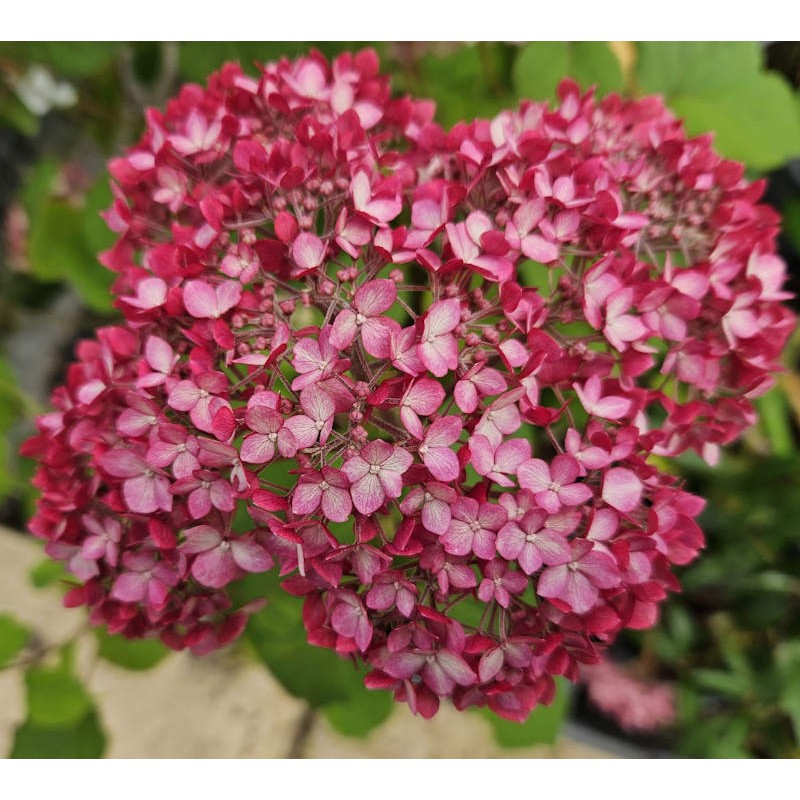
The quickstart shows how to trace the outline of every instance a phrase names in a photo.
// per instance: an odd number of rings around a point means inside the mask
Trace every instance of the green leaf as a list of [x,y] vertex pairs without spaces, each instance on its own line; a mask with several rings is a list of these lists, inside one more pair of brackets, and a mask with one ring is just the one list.
[[47,557],[29,571],[29,578],[32,585],[37,588],[43,588],[51,586],[68,576],[63,563]]
[[264,62],[277,60],[283,57],[292,57],[309,52],[310,44],[305,42],[181,42],[179,53],[179,63],[181,75],[187,80],[204,84],[209,75],[220,68],[225,62],[232,61],[239,62],[245,72],[254,73],[253,62]]
[[34,137],[38,132],[40,124],[39,118],[28,109],[15,94],[8,90],[4,92],[0,86],[0,123],[10,126],[27,137]]
[[713,692],[738,698],[746,694],[749,688],[748,682],[744,676],[720,670],[708,669],[694,669],[691,674],[691,679],[696,686]]
[[100,265],[87,243],[84,230],[84,217],[82,211],[59,199],[48,199],[30,214],[31,222],[28,253],[34,275],[44,281],[68,280],[89,306],[99,311],[109,311],[112,307],[110,288],[113,281],[113,274]]
[[83,216],[83,231],[85,240],[90,251],[95,254],[108,249],[114,244],[116,236],[108,227],[104,219],[100,216],[100,212],[105,211],[112,205],[113,198],[108,178],[103,175],[92,187],[87,193],[85,199],[85,206]]
[[113,42],[7,42],[0,44],[0,56],[23,65],[38,63],[51,67],[54,71],[68,77],[84,77],[100,72],[109,66],[121,43]]
[[513,69],[513,84],[517,97],[522,99],[543,100],[554,98],[557,84],[567,75],[569,61],[566,42],[535,42],[524,47],[516,59]]
[[106,630],[99,628],[94,630],[98,643],[98,655],[107,661],[129,670],[140,671],[151,669],[163,660],[171,652],[158,639],[147,639],[129,640],[120,635],[110,635]]
[[789,415],[789,407],[784,393],[780,388],[776,387],[756,400],[756,407],[759,413],[763,427],[772,449],[772,453],[777,456],[791,456],[794,449],[793,438]]
[[624,86],[624,81],[620,64],[607,42],[585,41],[568,43],[569,59],[568,76],[573,78],[585,89],[592,85],[597,85],[597,94],[601,96],[612,92],[620,92]]
[[716,133],[715,146],[726,157],[747,162],[750,167],[762,170],[775,168],[800,152],[800,117],[791,88],[781,75],[762,71],[762,53],[760,45],[754,42],[645,42],[638,46],[637,80],[642,92],[661,92],[675,113],[685,118],[686,131],[692,136],[711,131]]
[[28,720],[34,726],[40,728],[58,727],[76,725],[91,709],[91,699],[81,683],[63,667],[51,668],[32,668],[26,672],[25,679],[27,694]]
[[380,725],[390,716],[394,706],[393,697],[386,691],[371,691],[363,688],[346,701],[330,704],[324,707],[323,711],[327,719],[334,729],[344,735],[363,738]]
[[756,42],[641,42],[637,46],[636,78],[644,93],[661,93],[668,101],[674,96],[699,94],[711,97],[720,91],[733,88],[748,80],[760,70],[762,58],[760,45]]
[[545,100],[554,98],[557,84],[564,78],[572,77],[584,90],[595,84],[599,95],[623,90],[624,80],[619,62],[606,42],[534,42],[522,49],[515,62],[513,72],[513,84],[517,97],[522,99]]
[[259,575],[251,575],[230,588],[231,594],[237,606],[257,597],[267,598],[268,604],[264,610],[252,615],[247,627],[246,636],[257,656],[289,693],[304,700],[316,708],[348,700],[359,693],[368,692],[363,685],[363,673],[354,664],[339,657],[332,651],[308,644],[302,620],[302,599],[293,597],[279,587],[279,578],[273,572]]
[[106,746],[106,738],[95,710],[91,710],[83,718],[73,725],[54,728],[37,726],[29,719],[17,728],[10,757],[22,759],[46,758],[83,759],[96,759],[102,757]]
[[762,170],[773,169],[800,153],[800,117],[793,103],[792,92],[783,78],[775,74],[755,76],[748,82],[720,92],[713,97],[684,95],[674,97],[669,104],[675,113],[684,118],[688,134],[697,135],[709,131],[716,132],[715,148],[728,158],[744,161],[751,167]]
[[444,56],[429,52],[421,58],[417,66],[418,76],[406,87],[418,96],[430,96],[437,102],[437,118],[444,126],[450,126],[460,121],[493,116],[503,109],[512,99],[508,85],[505,62],[507,47],[501,43],[482,43],[465,45]]
[[500,718],[489,710],[484,710],[484,714],[488,717],[496,742],[503,747],[527,747],[539,744],[553,744],[556,740],[569,709],[572,685],[563,678],[556,678],[557,690],[552,705],[536,707],[526,722],[521,724]]
[[11,615],[4,613],[0,615],[0,668],[4,667],[12,661],[24,648],[30,637],[30,630],[14,619]]

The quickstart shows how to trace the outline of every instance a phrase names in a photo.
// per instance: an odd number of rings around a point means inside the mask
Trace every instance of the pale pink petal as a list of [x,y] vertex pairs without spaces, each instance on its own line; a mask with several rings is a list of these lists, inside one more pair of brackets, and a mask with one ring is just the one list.
[[222,536],[218,530],[208,525],[199,525],[184,531],[186,540],[181,547],[182,551],[188,554],[194,554],[206,551],[215,548],[222,540]]
[[200,390],[194,382],[189,380],[183,380],[174,386],[170,392],[167,402],[171,408],[181,411],[189,411],[194,408],[200,398]]
[[241,446],[240,457],[242,461],[255,464],[262,464],[272,460],[275,454],[275,441],[267,435],[257,434],[252,434],[244,439]]
[[460,465],[457,456],[451,449],[444,447],[431,447],[423,454],[423,462],[432,475],[437,479],[443,481],[452,481],[456,479],[460,472]]
[[440,335],[451,331],[458,325],[461,320],[461,309],[460,302],[456,297],[436,302],[428,309],[427,315],[425,321],[423,338],[428,334]]
[[318,268],[324,259],[325,253],[325,245],[321,239],[315,235],[307,232],[302,232],[295,239],[292,246],[292,256],[298,267],[302,270],[310,270]]
[[536,234],[530,234],[523,239],[521,243],[521,249],[525,256],[537,262],[545,264],[551,263],[557,260],[559,256],[559,248],[557,244],[548,241],[541,236]]
[[251,573],[258,573],[266,571],[272,567],[273,563],[272,559],[267,551],[263,547],[252,541],[244,539],[232,539],[230,543],[233,559],[238,566],[244,570]]
[[183,302],[190,315],[196,318],[215,318],[219,316],[217,301],[217,294],[211,285],[203,281],[193,280],[186,283],[183,290]]
[[196,556],[191,568],[191,573],[200,584],[213,588],[222,588],[234,580],[237,574],[237,568],[230,548],[222,548],[222,542],[219,546]]
[[110,594],[111,598],[125,602],[138,602],[144,599],[147,593],[148,577],[142,572],[125,572],[117,577],[112,587]]
[[521,486],[536,493],[542,492],[548,489],[552,481],[550,474],[550,469],[546,462],[539,459],[530,459],[519,466],[517,473],[518,479]]
[[447,530],[451,523],[452,518],[449,506],[444,501],[433,499],[424,503],[422,507],[421,516],[423,527],[427,530],[438,535],[444,534]]
[[118,448],[108,451],[100,457],[99,462],[104,469],[110,474],[116,477],[125,478],[131,478],[143,475],[148,470],[148,466],[142,458],[129,450]]
[[351,514],[353,505],[349,491],[345,489],[331,486],[322,494],[322,500],[321,504],[324,515],[333,522],[344,522],[348,520]]
[[602,497],[607,504],[622,512],[629,512],[636,508],[640,501],[643,488],[642,481],[630,470],[619,466],[606,471],[603,482]]
[[[356,509],[363,514],[368,515],[374,513],[383,503],[385,499],[384,487],[376,474],[368,473],[355,481],[351,487],[351,495]],[[346,471],[347,463],[342,468]]]
[[330,341],[333,346],[341,350],[350,346],[358,331],[358,326],[356,320],[356,312],[351,309],[344,309],[337,315],[332,328],[330,336]]
[[374,317],[379,315],[390,308],[396,299],[397,295],[397,290],[395,282],[389,279],[375,279],[364,284],[357,290],[354,297],[353,306],[358,312],[367,317]]

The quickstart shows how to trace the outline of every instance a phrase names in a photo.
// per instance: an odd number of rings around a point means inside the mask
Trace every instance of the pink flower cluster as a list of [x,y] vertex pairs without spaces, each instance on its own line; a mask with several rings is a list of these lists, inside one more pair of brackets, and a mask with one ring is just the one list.
[[626,730],[653,733],[674,724],[677,715],[675,692],[673,686],[667,682],[646,681],[635,676],[629,669],[604,659],[598,663],[583,666],[581,670],[581,680],[585,684],[590,702]]
[[26,452],[39,458],[42,496],[31,529],[81,582],[66,602],[89,605],[93,622],[130,637],[158,635],[170,646],[204,652],[233,640],[253,607],[234,608],[225,587],[277,563],[287,591],[304,597],[308,640],[368,666],[367,687],[387,689],[428,717],[446,697],[460,708],[480,704],[516,721],[553,696],[555,674],[577,679],[579,664],[592,664],[620,629],[652,626],[666,593],[679,587],[671,568],[693,560],[704,541],[695,519],[704,505],[651,460],[693,448],[710,461],[754,419],[751,398],[766,390],[794,318],[782,305],[784,266],[774,252],[778,217],[758,201],[764,184],[744,182],[742,166],[717,157],[707,137],[690,140],[659,98],[598,100],[564,80],[555,109],[538,102],[445,131],[433,122],[433,104],[392,97],[372,51],[326,61],[319,55],[264,66],[255,78],[228,64],[203,87],[187,85],[163,112],[150,110],[141,142],[111,165],[116,199],[106,218],[120,238],[102,261],[118,275],[114,288],[125,321],[84,344]]

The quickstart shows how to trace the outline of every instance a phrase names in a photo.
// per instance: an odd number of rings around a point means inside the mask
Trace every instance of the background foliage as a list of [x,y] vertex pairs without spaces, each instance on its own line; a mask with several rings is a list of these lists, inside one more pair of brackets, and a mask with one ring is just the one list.
[[[0,519],[21,530],[33,500],[28,481],[32,469],[15,454],[33,415],[45,407],[48,389],[60,381],[74,342],[114,316],[108,289],[112,278],[94,256],[113,241],[98,213],[111,203],[104,162],[138,137],[145,105],[161,105],[184,81],[202,81],[225,60],[239,60],[243,66],[318,49],[329,56],[367,43],[292,43],[77,43],[0,43],[0,315]],[[800,411],[800,375],[796,374],[798,345],[787,359],[787,371],[778,388],[761,400],[761,425],[713,472],[689,456],[679,465],[691,488],[711,499],[703,520],[709,541],[705,557],[683,572],[684,593],[668,601],[661,627],[621,641],[618,654],[642,677],[675,681],[679,699],[679,723],[656,742],[686,755],[706,757],[795,756],[800,754],[800,461],[797,434]],[[766,49],[753,42],[542,42],[519,44],[481,42],[468,45],[449,43],[373,43],[397,91],[435,98],[443,125],[493,114],[523,98],[549,100],[562,77],[628,96],[661,93],[692,135],[712,131],[721,154],[746,163],[750,178],[769,175],[770,197],[785,216],[785,234],[780,243],[796,284],[800,249],[800,60],[800,45],[776,43]],[[344,735],[364,736],[392,713],[389,695],[364,691],[357,671],[328,651],[307,646],[297,600],[278,590],[275,575],[249,576],[238,588],[241,598],[268,597],[268,609],[253,616],[243,645],[294,695],[304,699]],[[99,757],[106,746],[101,714],[75,668],[73,640],[51,651],[40,647],[33,633],[7,614],[0,614],[0,668],[23,670],[28,716],[16,733],[11,757]],[[524,726],[490,718],[498,742],[509,747],[553,741],[572,702],[565,684],[551,707],[538,709]],[[129,670],[155,667],[169,653],[158,641],[132,642],[94,631],[97,657]],[[30,575],[33,586],[62,592],[69,584],[57,563],[45,561]]]

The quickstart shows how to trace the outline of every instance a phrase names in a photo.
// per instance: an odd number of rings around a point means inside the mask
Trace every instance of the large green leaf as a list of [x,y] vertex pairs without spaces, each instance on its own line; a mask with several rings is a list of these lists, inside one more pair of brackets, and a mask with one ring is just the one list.
[[515,61],[513,72],[513,82],[516,95],[521,99],[546,100],[554,97],[557,85],[563,78],[572,77],[583,89],[596,84],[599,95],[622,90],[624,83],[620,64],[606,42],[534,42],[523,48]]
[[480,116],[487,117],[493,116],[510,104],[513,99],[509,90],[506,60],[510,52],[507,46],[500,43],[482,43],[462,46],[447,55],[427,53],[418,61],[416,78],[403,87],[420,96],[429,96],[437,102],[437,119],[446,127],[463,120],[470,121]]
[[724,156],[745,162],[751,167],[762,170],[772,169],[800,153],[800,117],[794,95],[782,76],[762,70],[760,45],[753,42],[646,42],[640,44],[636,75],[639,87],[644,92],[657,92],[664,95],[670,107],[685,120],[687,132],[694,136],[710,131],[716,133],[715,146]]
[[312,707],[319,708],[329,704],[342,702],[359,693],[367,691],[362,684],[362,671],[352,663],[340,658],[330,650],[309,645],[302,619],[302,600],[291,596],[279,587],[279,579],[273,572],[257,575],[251,575],[231,587],[231,594],[237,605],[256,598],[266,598],[268,605],[264,610],[251,616],[247,629],[246,636],[257,656],[289,693],[308,702]]
[[0,615],[0,668],[4,667],[12,661],[24,648],[30,637],[30,631],[10,615],[4,613]]
[[676,96],[701,94],[711,96],[749,81],[761,69],[761,46],[755,42],[685,42],[642,42],[637,45],[638,55],[636,66],[637,81],[643,92],[663,94],[668,101]]
[[131,640],[119,635],[110,635],[103,629],[99,628],[94,631],[98,642],[98,655],[106,661],[130,670],[139,671],[151,669],[163,660],[171,652],[158,639],[147,639]]
[[37,588],[44,588],[54,585],[59,581],[68,577],[67,573],[62,562],[50,558],[46,558],[41,561],[29,571],[29,578],[32,585]]
[[110,287],[113,280],[113,274],[100,265],[95,254],[87,243],[83,211],[60,198],[40,198],[37,206],[29,210],[31,224],[28,246],[28,254],[34,275],[44,281],[68,280],[88,305],[100,311],[109,311],[112,306]]
[[87,715],[91,708],[91,699],[82,684],[63,666],[57,667],[41,667],[29,669],[25,676],[27,696],[28,720],[34,726],[38,728],[58,727],[76,725]]
[[387,692],[362,689],[345,701],[328,705],[324,707],[323,711],[328,721],[339,733],[349,736],[363,738],[380,725],[390,716],[394,706],[393,697]]
[[105,750],[106,738],[96,711],[92,710],[74,725],[52,728],[38,726],[28,719],[16,729],[10,757],[22,759],[45,758],[82,759],[92,759],[101,758]]
[[488,710],[484,711],[491,725],[495,739],[502,747],[527,747],[539,744],[552,744],[556,741],[569,708],[572,688],[572,684],[561,678],[557,678],[557,692],[550,706],[538,706],[531,714],[526,722],[520,724],[503,719]]

